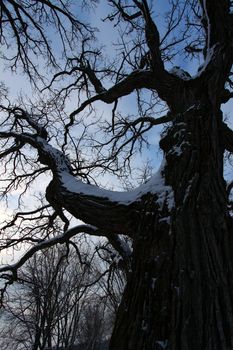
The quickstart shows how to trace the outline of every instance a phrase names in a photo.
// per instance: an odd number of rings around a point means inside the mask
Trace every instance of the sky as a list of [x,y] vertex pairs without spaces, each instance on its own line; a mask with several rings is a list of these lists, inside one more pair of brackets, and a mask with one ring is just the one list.
[[[99,4],[96,8],[95,13],[91,12],[88,15],[91,25],[98,28],[97,37],[111,56],[113,51],[113,43],[117,38],[116,28],[114,28],[114,24],[102,20],[108,15],[108,8],[105,0],[100,0]],[[1,80],[5,81],[9,88],[11,99],[15,99],[21,92],[32,97],[34,93],[30,86],[29,81],[21,74],[11,74],[8,70],[4,71],[3,63],[0,61]],[[140,164],[147,159],[153,158],[153,162],[152,164],[154,169],[159,168],[162,157],[162,154],[158,147],[159,135],[161,131],[161,127],[157,127],[149,132],[148,139],[151,146],[149,149],[145,149],[142,155],[138,153],[137,157],[135,159],[135,165]],[[161,32],[164,30],[162,18],[161,14],[167,11],[168,1],[164,0],[157,0],[154,11],[154,15],[156,19],[156,22]],[[135,95],[131,95],[131,96],[123,98],[120,103],[120,108],[126,113],[130,113],[135,110]],[[7,214],[11,214],[14,208],[14,204],[17,193],[14,193],[9,203],[9,208],[6,213],[4,202],[0,202],[0,219],[4,220]],[[185,62],[178,56],[174,65],[178,65],[192,73],[194,73],[197,69],[196,65]],[[111,106],[99,102],[99,108],[101,108],[101,112],[107,115],[111,115]],[[43,192],[48,181],[48,179],[44,179],[38,184],[37,188]],[[106,176],[102,180],[103,185],[114,186],[111,182],[111,177]],[[224,111],[226,114],[230,113],[233,107],[231,102],[224,107]],[[70,101],[69,109],[76,108],[76,101]],[[30,194],[28,198],[31,204]]]

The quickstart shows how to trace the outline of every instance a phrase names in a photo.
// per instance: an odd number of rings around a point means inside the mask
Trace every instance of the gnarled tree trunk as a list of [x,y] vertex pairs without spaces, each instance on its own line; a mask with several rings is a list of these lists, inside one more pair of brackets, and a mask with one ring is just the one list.
[[168,218],[166,207],[158,214],[153,205],[153,196],[142,205],[141,221],[134,243],[134,252],[131,276],[126,288],[119,310],[110,346],[110,350],[159,350],[163,349],[176,350],[225,350],[233,349],[233,245],[232,220],[227,213],[227,205],[226,186],[223,177],[223,154],[220,109],[214,109],[207,101],[202,107],[177,115],[161,140],[161,144],[166,162],[164,173],[166,184],[173,188],[175,204]]

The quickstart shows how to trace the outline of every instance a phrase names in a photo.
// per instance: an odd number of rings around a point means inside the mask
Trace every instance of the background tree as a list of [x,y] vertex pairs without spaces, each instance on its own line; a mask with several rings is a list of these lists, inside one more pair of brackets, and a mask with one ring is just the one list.
[[[6,349],[10,348],[15,349],[43,349],[52,345],[63,346],[73,345],[74,337],[72,333],[76,333],[80,314],[81,304],[81,299],[88,277],[87,271],[84,271],[73,254],[71,264],[67,260],[65,249],[56,249],[54,248],[35,255],[29,260],[20,274],[18,283],[9,295],[9,301],[4,305],[3,322],[4,325],[1,334],[1,347]],[[68,338],[65,333],[70,333]]]
[[[13,247],[25,241],[32,246],[18,262],[1,268],[2,276],[9,283],[16,279],[17,271],[35,251],[59,243],[70,242],[73,236],[83,232],[96,236],[105,236],[122,257],[122,265],[126,268],[132,262],[127,278],[127,283],[118,313],[110,345],[110,350],[121,349],[224,350],[233,348],[232,261],[232,220],[228,197],[232,186],[227,186],[223,174],[224,151],[232,152],[232,131],[223,120],[222,105],[232,98],[232,2],[227,0],[169,1],[163,29],[156,17],[156,10],[145,0],[119,1],[107,0],[112,12],[106,17],[120,33],[115,57],[106,59],[102,51],[92,40],[94,33],[88,26],[70,17],[71,10],[61,11],[56,2],[38,1],[38,8],[34,2],[26,1],[21,5],[16,1],[3,0],[0,4],[3,24],[1,37],[7,44],[8,32],[13,30],[13,39],[17,41],[19,31],[23,31],[23,38],[28,38],[28,27],[36,34],[38,20],[46,15],[46,22],[42,21],[43,28],[50,24],[57,27],[61,40],[72,44],[67,52],[62,44],[65,62],[62,69],[54,65],[49,50],[45,52],[56,73],[42,90],[50,95],[30,104],[22,100],[13,106],[2,94],[1,157],[4,161],[4,178],[2,194],[7,195],[14,187],[23,194],[29,191],[29,186],[45,173],[52,179],[45,189],[47,203],[40,197],[37,208],[19,213],[3,227],[8,236],[2,238],[2,248]],[[140,150],[146,140],[146,133],[152,133],[154,126],[167,123],[159,143],[165,157],[160,170],[145,183],[132,191],[120,192],[98,188],[96,180],[100,174],[115,173],[126,176],[136,151]],[[196,73],[189,73],[178,67],[177,54],[199,67]],[[135,98],[135,112],[124,113],[122,98],[129,95]],[[105,118],[93,107],[112,104],[112,114]],[[74,34],[73,23],[77,23],[77,36],[67,37],[59,31],[70,24]],[[64,224],[64,233],[51,238],[51,233],[61,220]],[[20,49],[27,46],[27,40],[17,44],[17,61],[24,62]],[[39,30],[42,47],[54,49],[45,35]],[[82,220],[87,224],[69,228],[71,217]],[[33,23],[27,16],[35,7],[37,15]],[[12,20],[9,15],[9,6],[13,6],[15,14]],[[125,235],[132,239],[132,256]],[[78,101],[74,108],[69,103],[74,95]],[[66,17],[65,22],[53,21],[61,15]],[[27,48],[38,51],[40,46],[35,45]],[[57,2],[64,9],[64,1]],[[76,38],[80,47],[75,48]],[[25,73],[30,74],[23,64]],[[161,110],[167,113],[161,117]]]
[[[108,291],[102,289],[103,280],[109,280],[108,270],[110,264],[103,266],[95,252],[86,247],[86,251],[82,251],[83,262],[79,258],[74,249],[68,253],[66,247],[53,248],[39,252],[30,259],[19,274],[17,284],[9,291],[7,300],[4,304],[1,320],[0,345],[2,349],[32,349],[36,350],[55,347],[60,348],[71,348],[78,344],[82,345],[83,349],[97,350],[109,340],[113,324],[112,320],[116,313],[109,305],[114,293],[121,293],[113,285],[110,297]],[[79,246],[83,245],[79,238]],[[112,279],[116,280],[112,273]],[[108,285],[113,284],[108,281]]]

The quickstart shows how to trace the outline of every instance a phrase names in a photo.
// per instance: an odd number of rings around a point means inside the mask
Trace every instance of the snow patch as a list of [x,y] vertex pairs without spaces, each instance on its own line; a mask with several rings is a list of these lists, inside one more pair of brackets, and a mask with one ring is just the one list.
[[169,73],[170,73],[182,79],[183,80],[190,80],[191,78],[190,74],[179,67],[178,66],[174,66],[170,71],[169,69]]
[[168,345],[168,340],[160,340],[162,341],[159,340],[155,342],[157,343],[155,344],[158,344],[161,348],[162,349],[166,349]]
[[166,201],[169,211],[174,207],[174,197],[173,192],[171,187],[166,185],[164,179],[162,172],[164,168],[165,160],[162,164],[160,169],[145,183],[141,185],[137,188],[131,191],[126,192],[114,191],[107,190],[96,186],[84,183],[66,171],[60,171],[60,177],[63,187],[68,191],[72,193],[76,193],[85,196],[102,198],[120,204],[127,205],[141,199],[140,198],[148,193],[154,194],[158,196],[157,201],[161,209]]
[[181,156],[183,152],[182,147],[184,150],[187,144],[188,147],[189,143],[185,140],[183,140],[179,146],[173,146],[169,152],[169,154],[176,155],[177,157]]
[[125,240],[126,239],[122,239],[118,238],[119,240],[120,245],[126,256],[130,257],[132,255],[132,251],[129,245]]
[[175,132],[173,137],[175,138],[179,138],[185,134],[186,133],[186,129],[185,128],[181,128],[183,129],[180,129]]
[[181,145],[179,146],[174,146],[169,152],[169,153],[177,156],[177,157],[181,156],[182,152]]
[[148,327],[147,324],[147,323],[144,319],[142,322],[141,329],[144,331],[146,331]]
[[183,201],[185,203],[189,195],[192,185],[191,182],[187,187],[185,193]]
[[166,223],[169,225],[171,222],[171,217],[169,216],[165,217],[159,219],[160,224],[161,222]]
[[189,195],[192,188],[193,183],[196,181],[199,175],[196,172],[190,181],[189,179],[188,186],[186,188],[184,198],[183,200],[184,204],[187,199]]
[[48,145],[47,141],[42,138],[38,136],[36,137],[36,141],[41,147],[45,153],[45,154],[50,156],[51,159],[53,159],[58,171],[64,171],[68,172],[71,170],[71,166],[69,161],[63,153],[49,144]]
[[152,290],[154,291],[157,279],[158,278],[152,278],[151,285]]

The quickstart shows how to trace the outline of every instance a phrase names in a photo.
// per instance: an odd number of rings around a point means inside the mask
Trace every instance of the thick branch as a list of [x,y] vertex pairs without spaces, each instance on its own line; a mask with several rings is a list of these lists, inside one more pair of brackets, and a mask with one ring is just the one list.
[[106,235],[110,243],[113,247],[121,256],[126,263],[130,258],[132,253],[128,244],[124,241],[117,235],[111,234]]
[[[154,200],[154,210],[159,212],[160,208],[166,203],[167,199],[172,197],[171,187],[165,185],[162,175],[162,170],[160,170],[148,181],[144,184],[133,190],[128,192],[122,192],[106,190],[93,185],[85,184],[67,172],[64,171],[57,174],[48,187],[46,195],[47,199],[57,212],[62,207],[77,218],[97,227],[105,234],[111,233],[124,234],[134,237],[138,224],[138,213],[141,209],[141,204],[143,197],[148,196]],[[161,197],[164,198],[164,203],[160,201]]]
[[142,12],[145,22],[145,33],[147,44],[149,48],[150,54],[150,58],[151,66],[153,73],[154,84],[153,87],[157,92],[160,98],[167,102],[169,104],[174,96],[174,90],[177,86],[183,79],[170,73],[165,69],[161,54],[160,43],[160,38],[158,29],[150,14],[150,10],[148,5],[147,0],[137,1],[139,0],[134,0],[134,2]]
[[205,62],[199,73],[200,76],[207,80],[212,91],[212,100],[215,93],[216,97],[215,98],[221,102],[221,95],[232,66],[233,60],[233,44],[232,40],[233,30],[232,32],[233,24],[233,18],[231,13],[230,15],[229,0],[224,0],[220,1],[216,0],[200,0],[206,22],[204,26],[206,30],[206,39]]
[[222,123],[222,129],[223,143],[224,149],[232,153],[233,153],[233,130],[232,130],[228,127],[226,123]]
[[217,44],[224,43],[232,37],[232,20],[230,14],[230,6],[228,0],[200,0],[206,20],[207,34],[207,50]]
[[153,80],[153,75],[152,71],[148,70],[137,70],[134,71],[126,77],[109,89],[99,94],[94,96],[87,100],[77,109],[71,113],[70,118],[73,119],[75,115],[76,115],[86,108],[87,106],[96,101],[102,101],[108,104],[111,104],[119,98],[128,95],[137,89],[147,88],[148,89],[153,89],[154,85]]
[[97,77],[94,71],[89,64],[81,69],[86,72],[86,73],[95,89],[98,94],[85,101],[79,108],[72,112],[70,116],[70,121],[67,128],[73,124],[75,115],[84,110],[87,106],[96,101],[102,101],[108,104],[115,102],[119,98],[128,95],[137,89],[142,89],[144,88],[156,90],[161,98],[167,102],[174,97],[174,88],[183,80],[179,77],[166,71],[161,55],[159,33],[156,25],[151,17],[149,8],[146,0],[141,1],[134,1],[140,10],[145,20],[145,28],[146,38],[150,53],[151,69],[145,70],[135,70],[119,82],[109,89],[107,91]]
[[62,172],[52,180],[47,189],[46,194],[46,198],[58,213],[64,208],[75,217],[89,224],[96,226],[106,235],[110,232],[112,233],[133,235],[136,225],[135,220],[136,218],[136,208],[140,204],[136,202],[141,198],[137,198],[136,194],[130,196],[130,193],[126,192],[117,192],[101,189],[96,186],[86,184],[66,172]]
[[159,209],[159,204],[155,202],[161,195],[162,190],[164,199],[170,190],[166,185],[161,186],[164,181],[162,177],[161,171],[154,175],[151,180],[132,191],[126,192],[109,191],[92,185],[86,184],[72,175],[72,170],[68,159],[65,154],[51,146],[46,140],[38,136],[24,133],[20,134],[13,132],[0,132],[0,138],[7,138],[12,137],[18,140],[28,143],[38,150],[40,162],[49,166],[53,173],[53,179],[49,185],[46,192],[46,198],[60,216],[63,217],[62,208],[66,209],[70,214],[79,219],[100,229],[104,234],[113,233],[127,234],[131,236],[135,233],[137,226],[138,211],[140,210],[140,204],[142,197],[147,195],[154,196],[155,207],[154,210]]
[[12,275],[17,274],[17,270],[24,265],[26,261],[30,259],[36,252],[53,246],[57,244],[62,244],[69,241],[71,238],[80,233],[86,233],[90,235],[98,236],[102,236],[95,227],[90,226],[86,225],[80,225],[72,228],[68,230],[63,234],[47,240],[43,240],[39,243],[28,250],[19,260],[19,261],[14,264],[10,265],[6,265],[0,268],[0,273],[7,272],[7,271],[12,272]]
[[143,0],[142,2],[135,0],[136,5],[141,9],[145,22],[145,30],[147,43],[150,50],[153,70],[159,74],[164,73],[164,65],[161,57],[160,44],[160,40],[159,33],[157,27],[151,17],[149,8],[146,0]]

